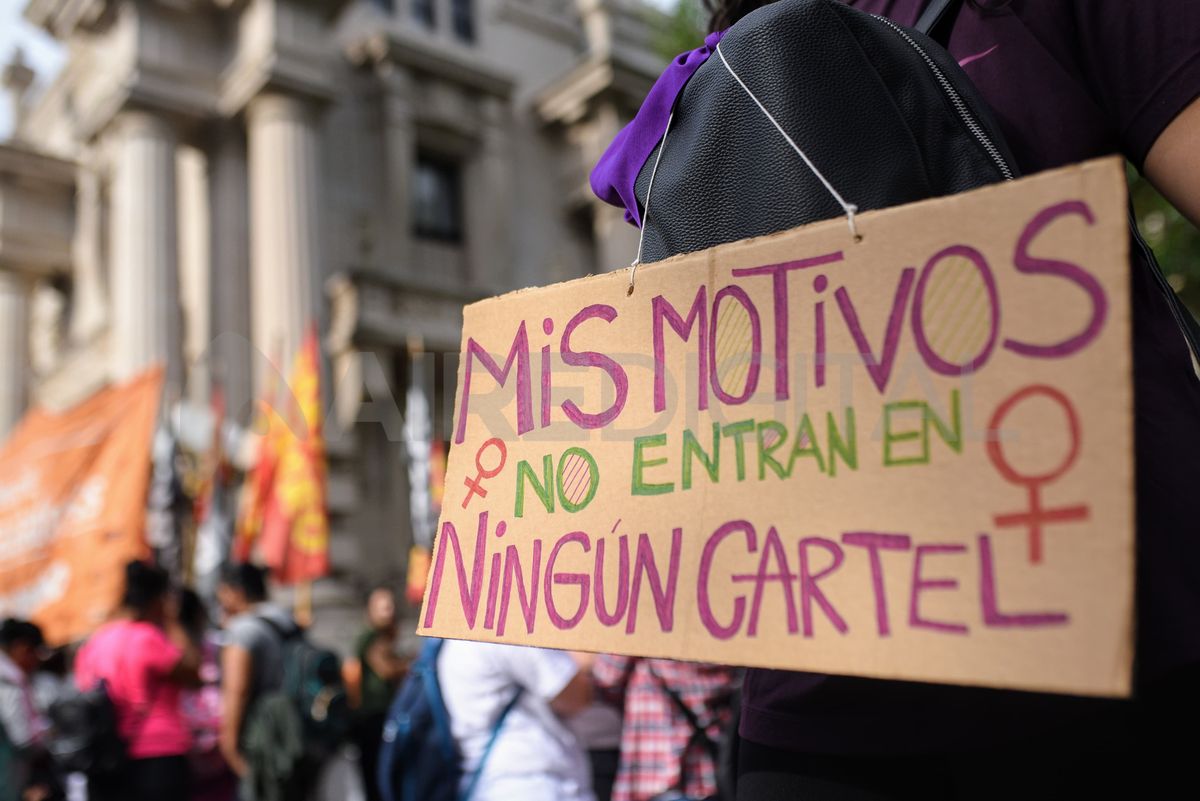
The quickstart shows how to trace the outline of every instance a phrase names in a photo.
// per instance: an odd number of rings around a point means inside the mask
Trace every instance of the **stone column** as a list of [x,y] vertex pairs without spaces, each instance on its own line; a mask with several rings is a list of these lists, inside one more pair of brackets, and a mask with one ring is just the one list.
[[156,114],[142,112],[122,112],[114,126],[110,280],[111,287],[113,376],[118,380],[128,379],[154,363],[165,364],[168,396],[179,397],[183,379],[181,314],[179,300],[176,182],[176,136],[170,123]]
[[27,377],[29,368],[28,349],[28,286],[26,280],[20,275],[0,269],[0,444],[5,439],[24,411],[27,398]]
[[406,72],[389,66],[381,76],[384,92],[382,102],[384,113],[384,149],[386,166],[385,201],[386,218],[376,213],[375,218],[381,222],[385,260],[391,268],[412,271],[416,268],[412,261],[413,227],[411,211],[412,176],[417,154],[415,121],[412,113],[411,80]]
[[315,287],[321,285],[322,259],[320,231],[319,138],[315,109],[303,99],[281,94],[263,94],[252,100],[248,107],[248,129],[251,261],[251,293],[253,304],[253,337],[255,346],[270,359],[281,359],[279,367],[285,378],[308,325],[316,319]]
[[461,191],[465,215],[469,273],[466,279],[471,283],[485,283],[488,289],[496,285],[507,286],[512,279],[512,216],[515,204],[510,197],[513,185],[511,166],[513,156],[507,131],[509,122],[506,103],[496,98],[486,98],[480,102],[483,121],[478,149],[469,163]]
[[239,125],[231,123],[221,126],[216,132],[209,153],[210,168],[209,175],[212,269],[211,286],[212,369],[225,391],[229,413],[244,421],[249,420],[249,408],[254,399],[252,366],[256,364],[251,329],[251,298],[247,154],[245,136]]
[[186,374],[186,398],[193,403],[206,405],[210,399],[211,379],[207,349],[211,340],[211,284],[213,275],[210,245],[209,165],[207,155],[202,148],[191,144],[181,146],[177,151],[179,273],[181,306],[184,312],[183,346]]

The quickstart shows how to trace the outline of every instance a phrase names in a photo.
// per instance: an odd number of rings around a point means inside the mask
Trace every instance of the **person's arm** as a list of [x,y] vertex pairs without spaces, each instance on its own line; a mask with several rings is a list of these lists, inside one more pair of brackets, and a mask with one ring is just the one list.
[[624,706],[628,682],[636,661],[631,657],[609,654],[601,654],[594,658],[591,668],[596,694],[600,701],[620,709]]
[[170,622],[166,629],[168,637],[181,653],[179,658],[171,668],[167,675],[168,680],[185,687],[198,687],[202,685],[200,674],[202,655],[199,645],[190,638],[187,633],[178,622]]
[[569,718],[581,712],[591,704],[593,697],[593,684],[590,670],[581,665],[572,677],[557,695],[548,702],[552,711],[561,718]]
[[345,687],[348,705],[353,709],[359,709],[362,699],[362,661],[355,656],[344,659],[341,668],[342,681]]
[[514,684],[522,688],[548,706],[553,713],[562,718],[569,718],[582,711],[592,702],[592,683],[590,671],[581,667],[579,661],[568,652],[534,647],[524,647],[508,645],[497,645],[493,657]]
[[1144,172],[1149,182],[1194,225],[1200,228],[1200,98],[1197,98],[1167,126],[1152,146],[1145,159]]
[[53,793],[51,788],[44,784],[35,784],[24,790],[21,796],[21,801],[47,801],[53,797]]
[[222,716],[218,741],[220,751],[231,769],[239,776],[246,775],[247,766],[239,750],[239,735],[250,693],[250,683],[252,671],[252,656],[249,650],[242,646],[230,644],[223,649],[221,657],[222,677]]
[[592,681],[589,673],[581,669],[572,678],[557,696],[549,702],[550,709],[561,718],[569,718],[581,712],[591,704],[593,694]]

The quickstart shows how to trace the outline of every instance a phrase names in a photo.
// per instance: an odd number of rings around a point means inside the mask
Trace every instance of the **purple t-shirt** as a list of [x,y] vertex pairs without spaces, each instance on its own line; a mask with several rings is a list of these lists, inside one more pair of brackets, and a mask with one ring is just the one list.
[[[1139,167],[1163,129],[1200,94],[1200,0],[1013,0],[1002,9],[986,12],[964,2],[949,36],[949,48],[990,105],[1024,175],[1112,153],[1121,153]],[[1123,745],[1114,739],[1129,731],[1130,704],[1020,693],[752,669],[747,674],[741,731],[748,739],[778,748],[823,753],[847,753],[982,749],[1029,742],[1035,736],[1079,746]],[[1134,330],[1138,538],[1137,661],[1139,687],[1146,688],[1173,671],[1200,669],[1200,496],[1195,487],[1200,471],[1200,388],[1183,339],[1145,257],[1135,249],[1131,283]],[[704,47],[673,62],[652,94],[655,99],[608,151],[592,175],[593,187],[604,200],[626,206],[628,219],[638,219],[632,182],[665,126],[671,100],[711,50]],[[929,0],[848,0],[849,5],[912,26]]]
[[[1200,3],[1195,0],[1015,0],[1007,8],[987,14],[966,3],[952,27],[948,46],[992,108],[1024,175],[1119,151],[1139,167],[1162,130],[1200,94]],[[748,672],[741,733],[752,741],[789,750],[835,753],[989,749],[1020,743],[1028,747],[1034,736],[1082,747],[1122,747],[1133,709],[1127,704],[1050,696],[760,670]],[[1139,686],[1146,687],[1171,671],[1200,666],[1200,497],[1194,485],[1200,473],[1200,389],[1183,340],[1145,259],[1137,254],[1131,278],[1134,327],[1138,532],[1138,596],[1137,651]],[[850,0],[850,5],[912,26],[928,0]]]

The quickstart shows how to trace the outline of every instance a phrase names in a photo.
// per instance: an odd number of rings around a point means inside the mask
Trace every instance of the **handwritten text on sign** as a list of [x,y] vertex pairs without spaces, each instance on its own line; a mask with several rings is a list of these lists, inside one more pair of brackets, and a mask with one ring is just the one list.
[[1131,375],[1124,181],[1119,162],[1105,160],[963,195],[863,215],[857,243],[838,220],[642,267],[630,296],[626,271],[490,299],[466,308],[454,434],[442,518],[419,630],[421,634],[861,675],[1105,695],[1128,693],[1131,650],[1133,516]]

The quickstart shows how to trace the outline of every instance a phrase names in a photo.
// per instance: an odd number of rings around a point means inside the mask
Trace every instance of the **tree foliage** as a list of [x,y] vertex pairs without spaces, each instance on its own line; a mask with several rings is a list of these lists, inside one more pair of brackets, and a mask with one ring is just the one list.
[[1131,192],[1139,228],[1144,238],[1154,251],[1172,287],[1193,313],[1200,316],[1200,230],[1193,225],[1146,181],[1129,169]]
[[655,48],[664,59],[668,59],[701,46],[706,32],[707,15],[701,4],[701,0],[675,0],[673,7],[667,13],[667,24],[661,27],[654,42]]

